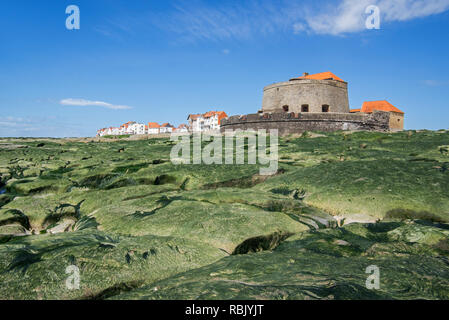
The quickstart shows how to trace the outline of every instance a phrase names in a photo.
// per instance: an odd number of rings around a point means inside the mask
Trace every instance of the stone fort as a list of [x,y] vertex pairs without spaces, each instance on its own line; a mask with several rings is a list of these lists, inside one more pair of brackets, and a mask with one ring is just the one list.
[[258,113],[232,117],[222,120],[221,131],[232,130],[239,130],[278,129],[281,135],[311,131],[365,130],[388,131],[404,130],[404,113],[385,100],[365,102],[360,109],[350,110],[348,96],[348,83],[330,72],[325,72],[311,75],[306,73],[302,76],[283,82],[273,84],[264,88],[262,108]]

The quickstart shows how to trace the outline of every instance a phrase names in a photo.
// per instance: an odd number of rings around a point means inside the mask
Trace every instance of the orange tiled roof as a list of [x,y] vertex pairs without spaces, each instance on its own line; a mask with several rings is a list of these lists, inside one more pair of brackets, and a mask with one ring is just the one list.
[[223,111],[211,111],[206,113],[202,116],[205,118],[209,118],[212,117],[216,115],[218,116],[218,124],[220,125],[222,119],[228,117],[226,113]]
[[224,111],[220,111],[219,113],[218,111],[218,122],[219,126],[221,124],[221,120],[228,117],[226,113]]
[[120,126],[120,127],[124,127],[127,128],[131,125],[137,123],[133,121],[130,121],[126,123]]
[[331,72],[323,72],[321,73],[314,74],[310,75],[307,75],[292,79],[292,80],[303,79],[323,80],[335,80],[343,82],[346,82]]
[[395,107],[387,101],[386,100],[383,100],[379,101],[372,101],[364,102],[362,108],[361,107],[361,112],[367,113],[371,113],[375,110],[382,111],[390,112],[394,112],[402,114],[404,114],[404,112]]
[[208,112],[204,114],[203,115],[204,118],[209,118],[214,116],[215,114],[215,112],[213,111],[209,111],[211,112]]
[[357,113],[361,112],[361,109],[352,109],[351,108],[350,113]]
[[192,118],[190,119],[195,120],[201,116],[201,114],[190,114],[188,117],[188,119]]
[[225,114],[225,112],[223,111],[211,111],[206,113],[202,116],[206,118],[208,117],[212,117],[212,116]]
[[164,123],[164,125],[163,123],[161,127],[165,127],[163,128],[168,127],[172,127],[173,129],[173,126],[169,123]]
[[149,122],[148,124],[148,128],[160,128],[160,125],[157,123],[153,122]]
[[209,111],[209,112],[202,114],[190,114],[188,118],[189,119],[196,120],[200,117],[208,118],[212,117],[216,115],[218,116],[218,122],[220,125],[221,120],[228,117],[226,113],[223,111]]

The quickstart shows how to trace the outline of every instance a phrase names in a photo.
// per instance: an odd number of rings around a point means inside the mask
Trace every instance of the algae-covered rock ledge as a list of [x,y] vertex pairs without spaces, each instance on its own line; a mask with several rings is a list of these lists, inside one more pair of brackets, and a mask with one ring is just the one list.
[[[0,139],[0,299],[449,299],[449,157],[447,151],[449,131],[437,131],[308,133],[283,137],[279,142],[279,170],[270,177],[260,178],[258,165],[173,165],[169,159],[173,143],[168,138],[136,139]],[[367,289],[367,267],[375,265],[380,269],[380,289]],[[80,287],[75,290],[67,289],[67,266],[77,266],[80,274]]]

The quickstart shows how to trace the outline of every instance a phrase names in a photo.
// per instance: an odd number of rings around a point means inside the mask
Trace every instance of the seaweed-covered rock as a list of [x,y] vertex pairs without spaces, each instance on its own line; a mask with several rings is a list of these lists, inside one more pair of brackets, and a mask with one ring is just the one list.
[[[449,139],[449,131],[433,132],[408,132],[394,133],[363,132],[293,135],[279,141],[279,169],[277,175],[260,176],[261,165],[175,165],[169,160],[173,144],[168,138],[132,139],[80,139],[8,139],[0,144],[0,191],[0,236],[0,299],[105,299],[109,298],[156,299],[225,299],[229,298],[244,299],[448,299],[448,243],[449,202],[448,157],[444,147]],[[65,287],[66,267],[76,265],[81,271],[81,290],[68,291]],[[366,289],[366,267],[377,264],[381,271],[381,290],[375,291]]]
[[[376,225],[352,225],[339,229],[330,229],[304,233],[288,239],[272,252],[261,252],[227,257],[207,266],[171,277],[113,297],[113,299],[271,299],[279,300],[295,299],[449,299],[449,281],[448,254],[441,254],[443,245],[432,244],[421,237],[406,237],[416,233],[449,235],[449,231],[433,226],[425,226],[415,223],[381,223]],[[380,290],[371,290],[366,285],[370,265],[380,269]],[[404,240],[399,240],[392,234],[400,234],[405,236]]]

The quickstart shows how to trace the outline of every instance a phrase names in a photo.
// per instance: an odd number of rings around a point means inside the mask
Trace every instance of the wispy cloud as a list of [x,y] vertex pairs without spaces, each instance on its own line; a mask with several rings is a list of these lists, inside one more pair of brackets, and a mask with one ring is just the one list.
[[0,117],[0,127],[5,127],[9,129],[20,128],[26,131],[33,131],[38,130],[37,123],[38,125],[40,120],[31,118],[16,117],[8,116],[6,117]]
[[430,80],[424,80],[423,83],[428,86],[432,87],[445,86],[449,85],[449,81]]
[[28,137],[35,136],[52,136],[56,137],[69,136],[80,136],[84,135],[88,137],[89,133],[85,132],[83,134],[83,128],[78,124],[67,122],[66,119],[61,120],[54,117],[16,117],[8,116],[6,117],[0,117],[0,137],[17,137],[24,136]]
[[365,30],[365,21],[368,15],[364,12],[368,6],[375,5],[379,7],[381,15],[382,23],[400,22],[442,13],[449,9],[449,0],[336,0],[321,2],[319,7],[315,1],[281,0],[276,2],[267,0],[249,0],[236,2],[223,2],[219,5],[204,1],[178,2],[169,14],[151,16],[152,23],[157,27],[166,31],[176,33],[183,39],[193,41],[201,40],[218,41],[230,39],[246,39],[256,35],[265,35],[283,32],[299,34],[301,33],[339,35],[358,32]]
[[92,107],[102,107],[115,110],[123,110],[132,109],[132,107],[124,105],[116,105],[109,103],[101,101],[94,101],[82,99],[78,99],[68,98],[69,99],[64,99],[60,101],[60,105],[71,106]]
[[201,40],[216,41],[231,39],[246,39],[256,34],[271,34],[281,29],[285,31],[291,29],[294,21],[296,8],[300,5],[298,1],[292,1],[282,0],[278,1],[256,0],[245,0],[247,1],[223,2],[219,4],[205,1],[178,1],[170,12],[164,15],[154,14],[149,17],[153,25],[163,30],[175,33],[179,35],[181,39],[189,41]]
[[331,7],[324,11],[309,15],[305,19],[307,27],[307,31],[319,34],[326,34],[337,35],[349,33],[358,32],[365,30],[365,21],[367,16],[365,13],[366,8],[371,5],[377,6],[380,10],[381,18],[383,22],[400,22],[428,16],[441,13],[449,9],[449,0],[398,0],[394,1],[390,0],[343,0],[337,5]]

